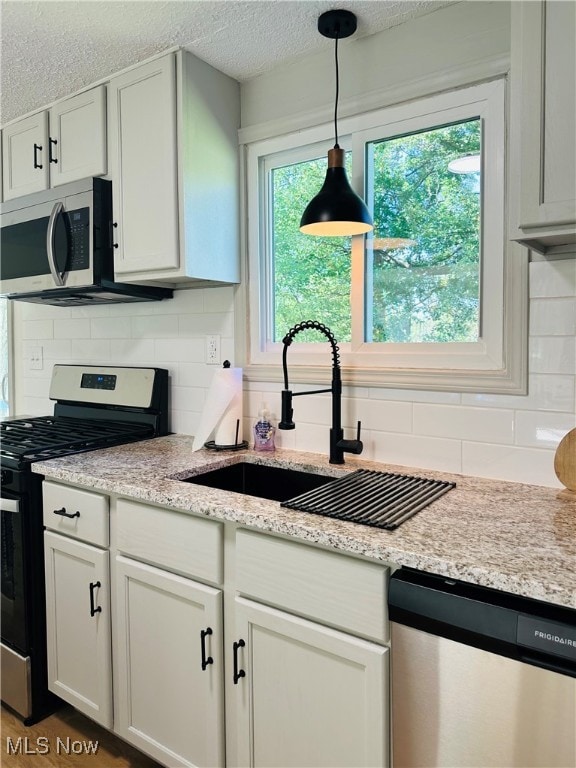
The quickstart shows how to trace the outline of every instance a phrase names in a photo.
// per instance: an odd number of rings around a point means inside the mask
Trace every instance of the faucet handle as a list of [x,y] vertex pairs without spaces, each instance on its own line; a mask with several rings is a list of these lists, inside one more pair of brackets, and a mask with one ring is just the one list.
[[292,400],[292,391],[284,389],[281,394],[281,420],[278,426],[279,429],[286,430],[291,430],[296,428],[292,418],[293,417]]
[[350,453],[357,455],[361,454],[363,450],[363,444],[360,439],[361,431],[361,423],[362,422],[358,421],[357,426],[357,436],[355,440],[350,440],[342,439],[337,442],[337,448],[338,448],[345,452]]

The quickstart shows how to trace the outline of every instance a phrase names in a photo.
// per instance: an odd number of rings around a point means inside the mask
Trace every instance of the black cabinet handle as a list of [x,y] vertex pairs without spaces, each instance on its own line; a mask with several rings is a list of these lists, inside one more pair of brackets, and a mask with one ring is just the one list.
[[233,683],[236,685],[240,679],[246,676],[245,670],[238,669],[238,652],[239,648],[245,647],[245,642],[242,638],[238,642],[233,642]]
[[34,163],[33,167],[36,169],[42,169],[42,164],[38,163],[38,154],[37,156],[38,151],[42,151],[42,146],[38,145],[34,142]]
[[202,630],[200,634],[201,642],[201,665],[202,671],[205,671],[208,665],[214,663],[211,656],[206,657],[206,636],[209,636],[213,634],[212,630],[209,626],[206,630]]
[[94,594],[94,590],[101,587],[101,583],[102,582],[98,581],[94,583],[90,583],[89,587],[90,595],[90,616],[93,617],[97,613],[102,612],[101,606],[95,607]]
[[52,145],[56,146],[58,142],[54,139],[49,138],[49,163],[58,163],[58,161],[56,157],[52,155]]
[[[113,247],[117,249],[119,246],[119,244],[114,242],[114,237],[112,237]],[[117,229],[118,225],[118,223],[113,221],[112,226],[115,229]]]
[[53,510],[53,514],[69,518],[78,518],[80,517],[80,513],[81,512],[77,511],[74,513],[69,513],[67,512],[65,507],[60,508],[62,509],[57,510]]

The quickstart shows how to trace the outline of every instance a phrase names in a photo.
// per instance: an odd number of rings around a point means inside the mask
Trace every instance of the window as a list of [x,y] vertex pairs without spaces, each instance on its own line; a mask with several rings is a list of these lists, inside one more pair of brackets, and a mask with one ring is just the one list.
[[[298,227],[302,211],[321,186],[325,174],[327,149],[332,145],[330,125],[252,144],[248,147],[249,289],[250,349],[247,376],[266,379],[279,359],[282,338],[293,324],[312,318],[330,327],[339,342],[345,382],[450,389],[523,391],[522,351],[514,358],[514,346],[522,342],[521,308],[515,315],[512,304],[522,301],[523,267],[517,273],[513,289],[514,254],[504,238],[505,182],[504,79],[345,119],[340,124],[348,174],[374,215],[374,232],[363,238],[318,238],[300,234]],[[320,335],[302,334],[291,349],[291,366],[318,366]]]

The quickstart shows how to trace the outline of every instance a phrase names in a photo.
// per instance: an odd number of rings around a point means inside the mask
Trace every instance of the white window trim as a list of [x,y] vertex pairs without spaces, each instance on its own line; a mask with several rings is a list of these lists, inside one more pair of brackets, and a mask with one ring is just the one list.
[[[441,124],[440,113],[445,113],[447,123],[477,115],[490,126],[483,133],[483,141],[493,161],[483,172],[484,196],[482,253],[500,256],[482,259],[482,286],[502,298],[496,312],[491,306],[481,314],[481,336],[479,342],[454,344],[366,344],[361,337],[363,310],[364,249],[362,237],[353,238],[352,252],[353,290],[353,336],[351,344],[340,344],[344,383],[352,385],[473,392],[484,391],[514,394],[526,393],[527,383],[527,259],[524,250],[506,240],[505,79],[499,79],[340,120],[340,134],[351,136],[354,147],[352,185],[360,192],[363,187],[362,147],[366,141],[400,133]],[[263,345],[260,340],[266,337],[265,293],[259,280],[267,266],[263,245],[267,228],[259,216],[263,158],[315,144],[325,153],[333,143],[332,126],[328,124],[256,142],[246,147],[246,168],[248,272],[248,333],[245,366],[245,376],[252,381],[280,381],[281,343]],[[291,379],[296,382],[316,382],[326,379],[330,361],[320,345],[293,343],[290,355]]]

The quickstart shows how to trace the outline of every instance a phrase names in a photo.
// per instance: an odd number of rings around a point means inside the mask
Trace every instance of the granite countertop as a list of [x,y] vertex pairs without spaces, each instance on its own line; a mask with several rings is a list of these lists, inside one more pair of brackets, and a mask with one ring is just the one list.
[[[304,541],[398,565],[404,565],[576,609],[576,499],[561,496],[556,489],[383,464],[347,457],[344,467],[331,466],[323,455],[282,450],[269,455],[248,450],[237,452],[192,451],[192,437],[173,435],[146,441],[35,463],[32,470],[50,479],[62,481],[202,515],[219,520],[236,522],[254,529],[291,536]],[[245,460],[339,476],[357,468],[397,472],[456,482],[456,487],[392,532],[282,508],[276,502],[181,482],[177,479]]]

